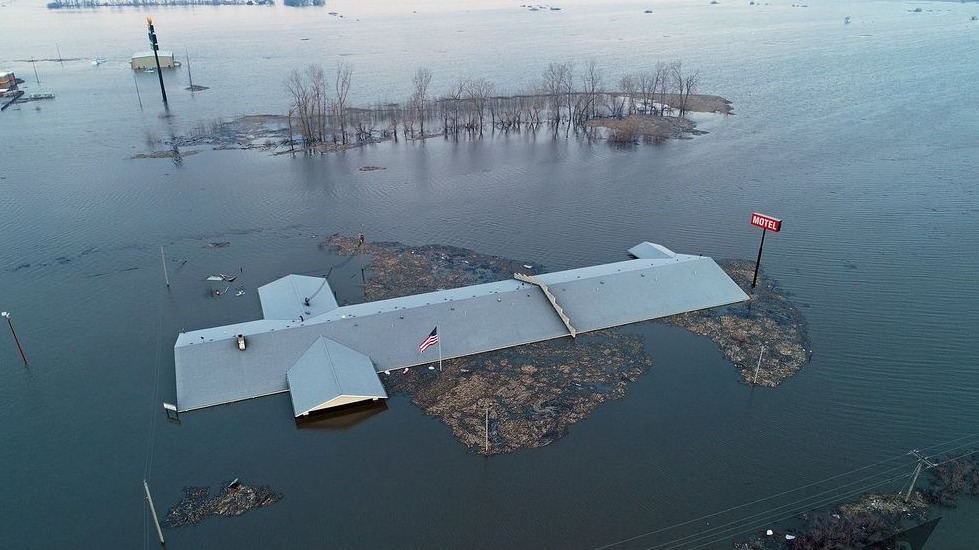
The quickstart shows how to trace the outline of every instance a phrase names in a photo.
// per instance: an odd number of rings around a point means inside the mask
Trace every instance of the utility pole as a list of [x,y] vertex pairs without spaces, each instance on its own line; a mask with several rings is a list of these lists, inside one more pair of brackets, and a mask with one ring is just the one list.
[[148,37],[154,55],[157,73],[161,90],[162,98],[165,107],[168,107],[168,102],[161,70],[158,54],[159,47],[155,31],[152,17],[147,17],[148,31]]
[[922,469],[923,465],[927,465],[928,469],[937,465],[930,461],[928,457],[922,456],[919,450],[911,450],[908,454],[915,456],[918,460],[914,470],[912,479],[905,495],[903,499],[906,504],[914,488],[919,475]]
[[7,318],[8,325],[14,338],[15,342],[24,362],[25,366],[29,366],[28,361],[24,352],[19,342],[19,340],[13,327],[10,313],[4,311],[0,313],[0,317]]

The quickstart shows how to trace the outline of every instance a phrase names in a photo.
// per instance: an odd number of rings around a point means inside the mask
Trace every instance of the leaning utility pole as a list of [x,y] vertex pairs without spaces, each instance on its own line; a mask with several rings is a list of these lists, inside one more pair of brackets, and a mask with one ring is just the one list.
[[165,107],[168,107],[168,102],[161,70],[158,54],[159,47],[155,31],[152,17],[147,17],[148,31],[149,40],[155,59],[156,69],[158,76],[161,89],[162,99]]
[[922,466],[925,465],[929,468],[936,466],[936,464],[930,461],[928,457],[922,456],[918,450],[913,450],[908,453],[918,458],[918,460],[914,470],[912,479],[905,495],[903,499],[906,504],[914,488],[919,475],[922,469]]

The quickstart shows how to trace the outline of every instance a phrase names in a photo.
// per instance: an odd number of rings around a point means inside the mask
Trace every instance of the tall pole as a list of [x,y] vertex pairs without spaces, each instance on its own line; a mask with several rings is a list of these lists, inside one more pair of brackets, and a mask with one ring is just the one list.
[[17,336],[12,325],[11,316],[8,312],[4,311],[5,312],[0,312],[0,316],[6,318],[10,329],[18,349],[21,355],[24,362],[25,366],[29,366],[28,361],[24,352],[20,344]]
[[37,84],[40,85],[38,74],[36,70],[36,66],[34,57],[32,55],[31,60],[32,66],[35,76]]
[[161,253],[161,261],[162,261],[166,285],[168,289],[170,285],[166,263],[163,246],[161,245],[160,249]]
[[168,102],[161,70],[158,54],[159,47],[155,31],[152,17],[147,17],[148,31],[148,35],[149,39],[155,59],[156,69],[158,76],[161,89],[162,99],[165,107],[168,107]]
[[914,488],[923,466],[931,467],[935,467],[936,465],[928,459],[929,458],[924,456],[917,450],[911,450],[908,454],[915,456],[918,460],[913,473],[913,477],[906,493],[903,499],[905,503],[907,503]]
[[439,370],[441,373],[442,369],[442,351],[441,342],[441,338],[440,336],[438,344],[439,352]]
[[485,412],[485,431],[484,452],[488,452],[488,424],[489,416],[488,418],[489,411],[489,407],[486,407]]
[[767,230],[763,228],[761,242],[758,253],[751,288],[755,288],[756,284],[759,267],[761,258],[764,241]]
[[144,479],[143,484],[146,497],[149,504],[150,510],[158,535],[161,545],[165,546],[165,542],[152,498],[150,492],[147,482]]

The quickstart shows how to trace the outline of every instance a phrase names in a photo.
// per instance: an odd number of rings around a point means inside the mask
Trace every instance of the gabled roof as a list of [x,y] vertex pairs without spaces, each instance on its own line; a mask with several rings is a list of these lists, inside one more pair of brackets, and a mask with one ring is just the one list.
[[[151,50],[147,51],[136,52],[132,55],[132,59],[138,58],[153,57],[155,53]],[[171,58],[175,56],[172,51],[162,50],[158,50],[157,53],[159,57],[167,57]]]
[[[288,275],[258,288],[264,319],[293,320],[299,320],[301,315],[305,319],[336,309],[338,305],[326,278],[297,275]],[[309,297],[309,306],[304,302]]]
[[[290,276],[258,289],[266,319],[181,333],[174,348],[178,406],[181,412],[289,390],[286,374],[321,336],[368,355],[376,371],[409,367],[446,359],[565,336],[570,333],[541,289],[519,280],[509,280],[334,308],[300,320],[293,307],[302,303],[303,292],[298,287],[324,281],[313,277]],[[644,258],[536,275],[547,287],[579,333],[748,300],[747,296],[710,257],[679,254],[654,244],[632,249]],[[418,352],[419,343],[437,325],[440,338],[439,351]],[[292,280],[299,282],[283,286],[273,298],[267,298],[270,286]],[[316,307],[320,297],[335,303],[326,286],[310,303]],[[239,351],[234,335],[243,334],[248,341],[247,350]]]
[[286,377],[296,417],[318,410],[344,405],[361,401],[388,397],[370,359],[365,355],[325,337],[319,337],[287,372]]

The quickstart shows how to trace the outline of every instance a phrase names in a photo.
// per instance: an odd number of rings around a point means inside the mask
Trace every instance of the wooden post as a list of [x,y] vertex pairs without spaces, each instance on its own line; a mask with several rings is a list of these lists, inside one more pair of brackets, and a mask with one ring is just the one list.
[[149,504],[151,515],[155,525],[161,545],[165,546],[165,541],[162,532],[161,527],[159,523],[148,485],[144,478],[143,484],[146,497]]
[[763,345],[761,349],[761,350],[754,374],[753,385],[755,385],[757,380],[757,376],[760,368],[761,360],[762,362],[762,357],[766,349],[766,345]]

